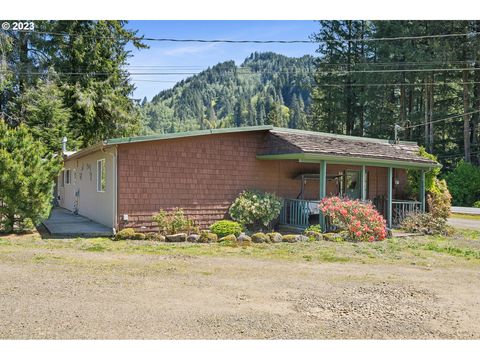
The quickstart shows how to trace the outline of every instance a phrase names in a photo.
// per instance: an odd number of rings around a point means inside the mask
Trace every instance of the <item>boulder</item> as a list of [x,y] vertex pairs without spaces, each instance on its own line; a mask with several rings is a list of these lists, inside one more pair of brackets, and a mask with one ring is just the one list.
[[251,246],[252,244],[252,238],[247,235],[243,233],[239,235],[237,239],[237,244],[240,246]]
[[270,239],[268,235],[260,232],[259,232],[252,235],[251,238],[254,243],[263,243],[270,242]]
[[314,241],[319,241],[323,240],[323,236],[322,233],[315,231],[307,231],[306,233],[305,231],[305,236],[306,236],[310,239]]
[[217,242],[218,240],[218,236],[215,234],[210,232],[204,231],[200,234],[200,236],[197,242],[202,243],[206,243]]
[[[346,234],[342,234],[342,232],[338,233],[327,233],[323,234],[323,240],[328,241],[339,242],[344,241],[344,239],[348,237]],[[348,233],[347,234],[348,236]]]
[[235,235],[231,234],[229,235],[228,235],[219,239],[219,243],[222,245],[236,247],[237,245],[237,239]]
[[186,241],[195,243],[199,241],[200,235],[196,234],[191,234],[187,237]]
[[277,232],[272,232],[267,234],[269,236],[270,242],[277,243],[278,243],[282,242],[282,234],[281,234]]
[[146,239],[149,240],[163,242],[165,242],[165,236],[162,235],[162,234],[154,232],[151,232],[146,234]]
[[308,241],[308,237],[304,235],[294,234],[288,234],[290,235],[285,235],[282,237],[282,241],[285,242],[292,243],[299,242]]
[[185,242],[187,239],[187,234],[183,233],[177,233],[179,234],[167,235],[166,236],[166,241],[169,242]]

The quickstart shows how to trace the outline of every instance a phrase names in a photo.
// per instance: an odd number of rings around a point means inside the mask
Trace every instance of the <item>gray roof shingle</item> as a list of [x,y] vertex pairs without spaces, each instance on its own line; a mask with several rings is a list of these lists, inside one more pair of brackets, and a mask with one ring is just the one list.
[[374,159],[383,160],[397,160],[436,166],[439,164],[435,162],[419,155],[419,147],[416,143],[410,142],[404,142],[396,143],[386,140],[340,135],[324,133],[275,128],[270,130],[258,155],[273,155],[303,153],[309,153],[336,156]]

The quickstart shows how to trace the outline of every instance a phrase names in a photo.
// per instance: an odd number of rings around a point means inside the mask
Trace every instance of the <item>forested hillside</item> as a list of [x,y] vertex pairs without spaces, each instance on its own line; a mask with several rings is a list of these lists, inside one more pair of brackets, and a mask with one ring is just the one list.
[[438,156],[447,169],[452,167],[463,158],[468,162],[479,163],[480,75],[480,21],[320,21],[318,33],[313,37],[319,46],[315,89],[312,94],[312,129],[338,133],[393,139],[395,123],[404,128],[399,131],[399,139],[416,141],[425,146],[428,151]]
[[161,92],[153,98],[151,102],[144,102],[141,107],[145,117],[146,132],[167,132],[235,126],[247,126],[269,124],[286,127],[299,128],[307,128],[307,117],[311,103],[310,92],[314,76],[314,57],[304,56],[300,58],[291,58],[273,53],[253,53],[239,67],[232,61],[223,62],[212,67],[177,84],[171,89]]

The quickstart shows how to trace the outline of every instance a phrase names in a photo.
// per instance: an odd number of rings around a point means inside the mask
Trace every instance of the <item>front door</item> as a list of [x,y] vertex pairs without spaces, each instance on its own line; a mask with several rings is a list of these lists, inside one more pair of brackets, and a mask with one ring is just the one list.
[[345,172],[345,196],[351,199],[360,199],[361,197],[360,178],[360,171],[356,171],[348,170],[346,171]]

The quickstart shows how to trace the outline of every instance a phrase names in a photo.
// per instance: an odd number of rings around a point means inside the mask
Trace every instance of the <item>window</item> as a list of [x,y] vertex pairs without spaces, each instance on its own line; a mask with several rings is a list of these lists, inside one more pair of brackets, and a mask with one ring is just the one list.
[[60,182],[62,188],[63,187],[65,186],[65,171],[62,171],[61,174],[61,178]]
[[70,183],[71,185],[71,173],[70,169],[68,169],[64,171],[64,178],[65,184],[69,185]]
[[102,159],[97,161],[97,191],[100,192],[104,192],[106,189],[106,172],[105,159]]

